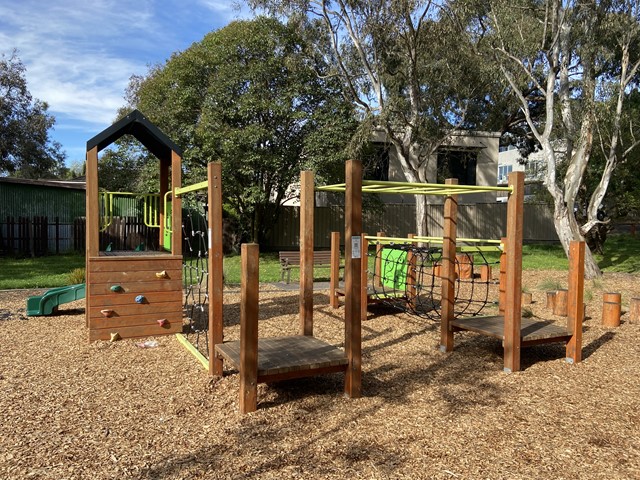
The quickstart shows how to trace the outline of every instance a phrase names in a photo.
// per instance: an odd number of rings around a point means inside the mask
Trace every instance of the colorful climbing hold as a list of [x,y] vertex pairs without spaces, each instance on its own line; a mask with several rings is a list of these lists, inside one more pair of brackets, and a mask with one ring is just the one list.
[[110,288],[111,291],[114,292],[120,292],[124,291],[123,287],[119,285],[112,285]]
[[141,304],[145,303],[146,298],[142,295],[137,295],[135,298],[135,302],[139,304]]

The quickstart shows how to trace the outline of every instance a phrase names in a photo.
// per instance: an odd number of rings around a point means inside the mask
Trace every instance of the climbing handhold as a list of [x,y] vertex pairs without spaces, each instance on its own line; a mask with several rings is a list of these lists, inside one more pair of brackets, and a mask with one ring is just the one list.
[[114,292],[120,292],[124,290],[122,286],[118,285],[112,285],[110,288],[111,291]]
[[139,304],[143,304],[145,301],[145,297],[143,295],[139,295],[135,297],[135,302]]
[[121,338],[118,332],[112,332],[110,336],[110,342],[114,342],[121,339]]
[[167,272],[164,269],[162,272],[158,272],[155,274],[157,278],[167,278],[168,276]]
[[108,309],[103,309],[105,310],[101,310],[101,314],[106,317],[110,317],[114,314],[114,310]]
[[162,327],[167,326],[169,322],[168,321],[167,319],[158,319],[157,322],[161,328]]

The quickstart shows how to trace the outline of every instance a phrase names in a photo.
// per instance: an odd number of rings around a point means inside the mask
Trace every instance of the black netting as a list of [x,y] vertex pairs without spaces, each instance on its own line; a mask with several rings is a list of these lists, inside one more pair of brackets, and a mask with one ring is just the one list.
[[206,195],[201,194],[188,194],[183,197],[183,220],[182,224],[183,244],[183,278],[185,326],[183,332],[188,341],[194,345],[207,359],[209,355],[208,334],[208,312],[209,308],[208,275],[208,231]]
[[[389,244],[369,254],[368,290],[371,298],[380,303],[400,310],[433,320],[440,320],[442,281],[442,247],[421,247],[409,244]],[[491,276],[486,274],[496,262],[489,261],[483,252],[479,249],[469,253],[457,253],[455,263],[454,313],[456,317],[478,315],[488,303]]]

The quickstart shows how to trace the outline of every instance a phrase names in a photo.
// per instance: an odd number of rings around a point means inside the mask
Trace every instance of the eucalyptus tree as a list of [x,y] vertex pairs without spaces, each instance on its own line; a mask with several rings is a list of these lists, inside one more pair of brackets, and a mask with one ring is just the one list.
[[[638,46],[640,39],[638,1],[625,0],[580,2],[576,0],[508,0],[464,1],[451,2],[451,9],[477,48],[502,76],[518,101],[531,133],[541,148],[546,162],[544,183],[553,200],[555,228],[566,253],[571,240],[581,240],[594,226],[605,220],[598,218],[598,212],[616,167],[639,143],[633,138],[624,145],[620,142],[623,129],[635,131],[637,120],[626,113],[630,91],[637,89],[640,60]],[[583,180],[596,143],[604,155],[603,167],[593,190],[588,194],[583,222],[580,226],[576,216],[578,195],[584,188]],[[585,270],[588,277],[596,277],[601,273],[591,253],[587,251]],[[532,108],[542,106],[544,114],[533,116]]]
[[[430,178],[429,162],[434,160],[436,151],[455,130],[470,126],[471,101],[486,96],[485,70],[466,42],[466,38],[460,36],[441,2],[428,0],[249,0],[250,5],[297,22],[302,30],[313,32],[317,38],[316,54],[322,56],[331,67],[327,74],[340,79],[346,92],[364,120],[356,140],[369,141],[373,130],[383,130],[387,140],[394,146],[405,177],[412,182],[434,182],[436,178]],[[426,235],[426,197],[416,196],[416,230],[419,235]]]
[[66,155],[61,150],[61,145],[50,138],[49,133],[55,123],[55,119],[48,111],[48,105],[44,102],[33,98],[29,91],[26,78],[26,68],[14,50],[10,55],[3,54],[0,58],[0,175],[9,175],[27,178],[56,177],[63,166]]
[[311,61],[303,52],[308,47],[306,41],[296,33],[295,29],[274,19],[260,17],[250,21],[236,21],[219,30],[212,32],[183,52],[174,54],[164,65],[153,68],[145,78],[132,78],[128,93],[130,104],[138,108],[184,149],[185,182],[195,182],[203,179],[206,163],[213,160],[222,161],[225,203],[227,210],[237,218],[243,228],[244,237],[257,241],[264,237],[275,222],[282,202],[298,194],[291,186],[296,184],[301,169],[314,168],[320,176],[329,177],[344,160],[343,152],[356,124],[352,108],[342,97],[340,85],[330,78],[322,78],[315,73],[324,69],[321,63]]

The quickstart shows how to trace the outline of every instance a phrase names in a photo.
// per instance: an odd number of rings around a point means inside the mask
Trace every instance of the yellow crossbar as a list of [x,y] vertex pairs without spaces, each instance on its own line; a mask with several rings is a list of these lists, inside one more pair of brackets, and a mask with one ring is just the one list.
[[209,362],[203,354],[198,351],[196,347],[188,341],[184,335],[179,333],[175,336],[181,344],[193,355],[196,357],[196,358],[204,367],[207,371],[209,368]]
[[176,196],[180,196],[186,193],[192,192],[193,191],[202,190],[208,188],[208,181],[204,181],[188,186],[174,189],[174,193]]

